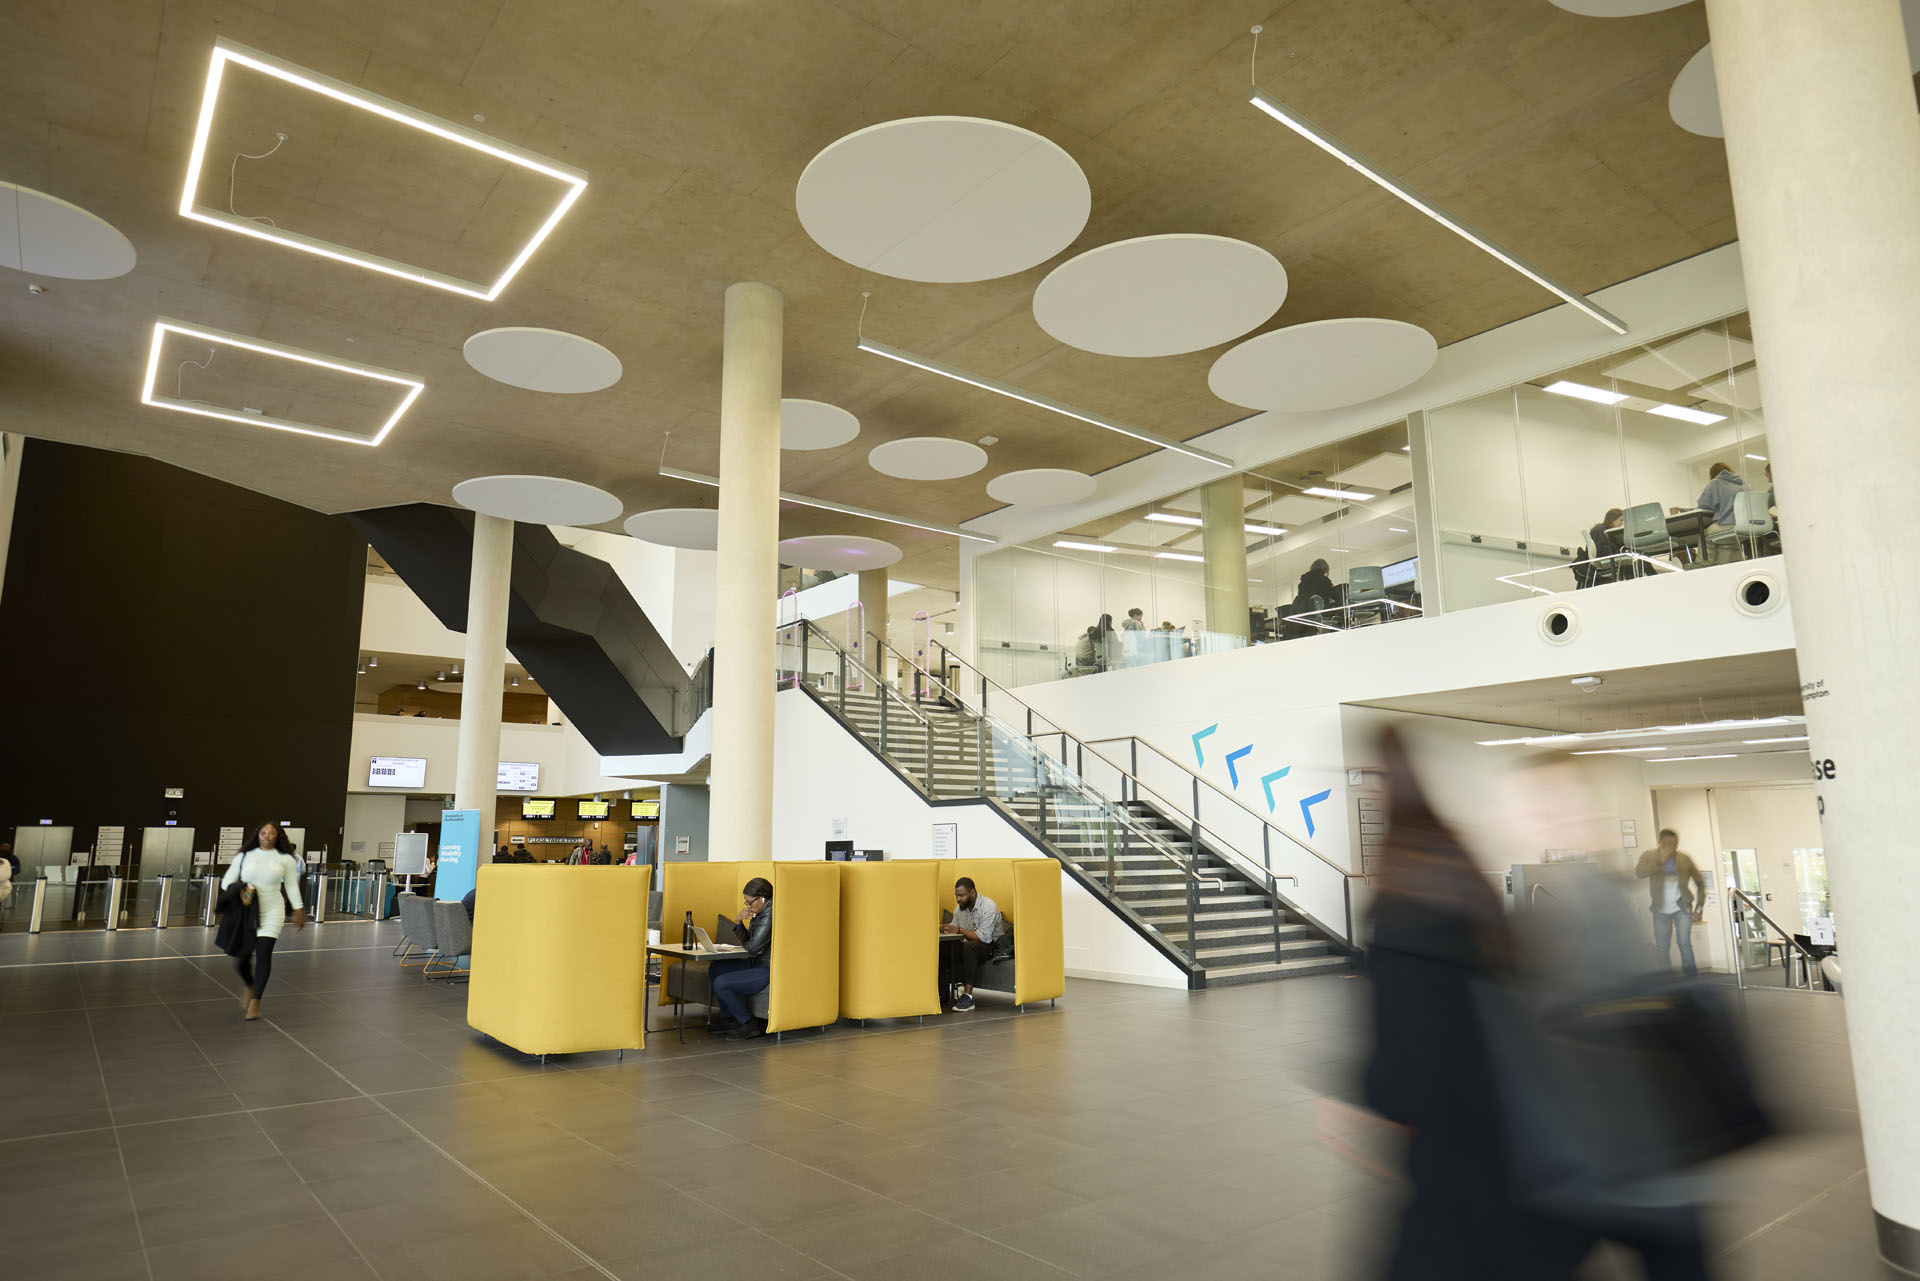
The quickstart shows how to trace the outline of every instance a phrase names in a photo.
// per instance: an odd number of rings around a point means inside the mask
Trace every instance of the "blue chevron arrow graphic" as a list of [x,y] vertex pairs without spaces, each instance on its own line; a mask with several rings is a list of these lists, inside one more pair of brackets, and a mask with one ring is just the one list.
[[1199,740],[1215,733],[1219,727],[1217,722],[1193,734],[1192,739],[1196,754],[1197,767],[1204,767],[1204,754]]
[[1260,778],[1261,782],[1270,813],[1274,811],[1276,807],[1272,784],[1290,773],[1290,765]]
[[1328,789],[1302,799],[1299,804],[1306,826],[1309,838],[1313,837],[1316,829],[1310,807],[1328,799],[1331,793]]
[[1252,750],[1253,745],[1249,744],[1229,753],[1225,759],[1229,774],[1231,786],[1237,790],[1238,782],[1237,770],[1235,763],[1238,759],[1248,755]]

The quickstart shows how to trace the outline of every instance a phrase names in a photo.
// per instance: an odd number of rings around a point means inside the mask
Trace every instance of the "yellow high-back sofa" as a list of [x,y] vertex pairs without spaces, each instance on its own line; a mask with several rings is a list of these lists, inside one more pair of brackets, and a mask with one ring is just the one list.
[[[935,921],[940,911],[955,909],[954,883],[962,876],[973,878],[977,892],[993,900],[1013,927],[1014,939],[1011,991],[1020,1006],[1064,995],[1064,948],[1060,865],[1051,858],[930,860],[940,870]],[[982,986],[1007,991],[1004,978],[991,972],[1005,969],[1004,962],[991,967]]]
[[644,1047],[644,999],[649,869],[633,867],[553,868],[533,865],[487,864],[478,869],[468,1006],[469,1026],[525,1053],[538,1055]]
[[941,1012],[939,988],[938,886],[943,860],[905,860],[892,862],[831,864],[839,869],[841,928],[840,971],[840,1013],[847,1018],[905,1018]]
[[[689,911],[694,924],[712,933],[717,915],[739,916],[743,887],[754,877],[766,877],[773,885],[774,936],[767,999],[767,1031],[775,1033],[790,1029],[831,1025],[839,1019],[840,885],[837,866],[827,863],[759,861],[667,863],[663,874],[660,925],[663,942],[678,942]],[[683,991],[668,976],[681,962],[664,962],[658,1003],[671,1004],[670,986]]]

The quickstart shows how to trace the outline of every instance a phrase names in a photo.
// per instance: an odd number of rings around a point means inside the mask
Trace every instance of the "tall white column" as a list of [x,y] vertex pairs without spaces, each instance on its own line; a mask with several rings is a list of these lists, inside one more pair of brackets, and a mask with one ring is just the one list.
[[1248,578],[1245,526],[1245,508],[1242,479],[1236,475],[1208,483],[1201,491],[1202,505],[1206,624],[1208,632],[1231,635],[1247,641],[1249,633]]
[[503,518],[475,514],[456,767],[455,807],[480,811],[482,839],[488,838],[494,826],[506,653],[505,644],[510,594],[514,522]]
[[771,855],[774,704],[774,630],[777,614],[777,542],[784,298],[776,289],[760,283],[736,283],[726,290],[721,418],[719,521],[717,548],[709,857],[716,861],[760,859]]
[[1920,128],[1897,0],[1706,0],[1767,427],[1844,978],[1846,1012],[1871,1192],[1884,1257],[1920,1275],[1920,949],[1911,921],[1920,890],[1909,807],[1901,804],[1920,775],[1920,691],[1912,645],[1920,625],[1909,529],[1914,477],[1920,474],[1920,364],[1912,350],[1920,325]]

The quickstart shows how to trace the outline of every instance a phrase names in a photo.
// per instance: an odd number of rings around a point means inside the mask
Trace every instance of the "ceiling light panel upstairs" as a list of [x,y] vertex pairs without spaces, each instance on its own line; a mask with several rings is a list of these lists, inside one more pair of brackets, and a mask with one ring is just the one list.
[[385,97],[223,39],[213,51],[179,208],[184,217],[320,257],[475,298],[495,299],[544,242],[586,188],[587,176],[578,170]]
[[423,381],[411,375],[199,325],[161,318],[153,328],[141,397],[142,404],[192,415],[363,445],[379,445],[424,389]]

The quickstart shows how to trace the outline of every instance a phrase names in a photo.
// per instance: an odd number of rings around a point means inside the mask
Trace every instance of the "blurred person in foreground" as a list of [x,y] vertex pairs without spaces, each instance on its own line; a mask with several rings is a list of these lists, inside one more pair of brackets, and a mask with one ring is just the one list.
[[1368,961],[1373,993],[1373,1051],[1364,1073],[1365,1100],[1385,1117],[1412,1130],[1406,1161],[1411,1197],[1404,1209],[1385,1275],[1389,1281],[1547,1281],[1571,1276],[1571,1259],[1552,1222],[1523,1208],[1516,1199],[1490,1051],[1476,1008],[1475,986],[1499,981],[1512,965],[1512,944],[1501,903],[1455,835],[1430,807],[1418,783],[1404,740],[1390,729],[1379,744],[1388,793],[1389,828],[1377,878]]

